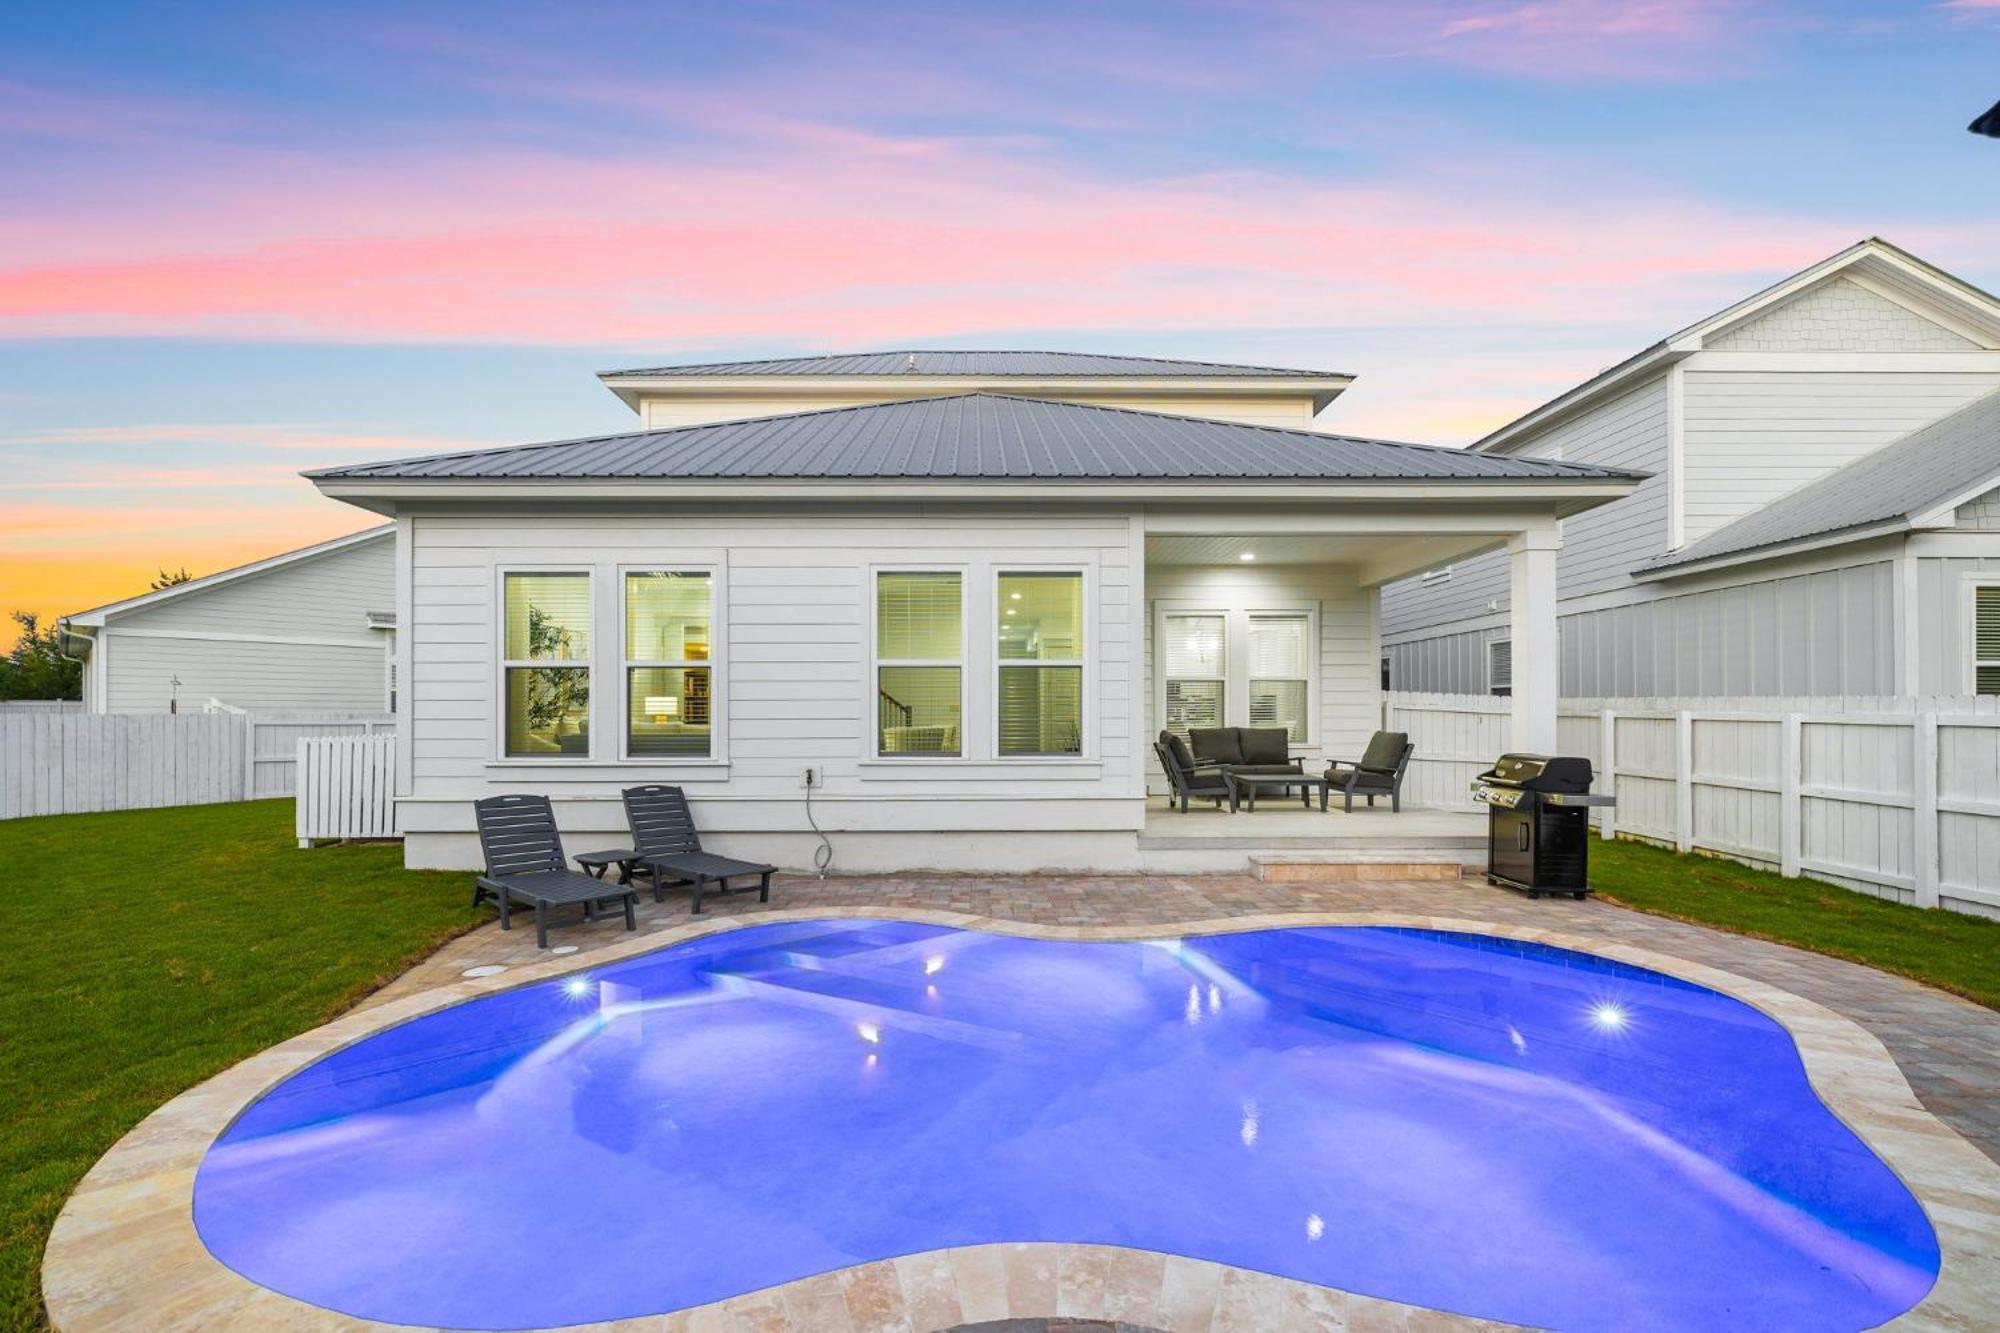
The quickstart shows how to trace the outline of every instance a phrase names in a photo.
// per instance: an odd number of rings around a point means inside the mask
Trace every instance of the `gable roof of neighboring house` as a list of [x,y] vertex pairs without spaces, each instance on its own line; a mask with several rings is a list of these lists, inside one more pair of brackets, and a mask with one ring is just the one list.
[[1639,474],[1580,464],[1486,456],[1456,449],[1351,437],[1060,401],[981,393],[904,400],[684,427],[328,468],[304,474],[319,483],[356,479],[455,480],[935,480],[968,482],[1209,481],[1332,480],[1347,481],[1640,480]]
[[2000,391],[1995,391],[1734,521],[1682,549],[1642,565],[1634,573],[1640,577],[1673,575],[1720,563],[1763,558],[1806,544],[1824,544],[1829,538],[1847,542],[1876,532],[1942,524],[1960,504],[2000,484]]
[[1117,355],[1026,350],[923,350],[919,349],[665,366],[604,372],[600,379],[712,376],[919,376],[1126,377],[1319,378],[1339,372],[1229,364],[1189,360]]
[[1544,427],[1578,412],[1702,349],[1706,341],[1733,332],[1816,284],[1839,274],[1865,283],[1875,292],[1896,303],[1920,305],[1964,335],[1974,347],[2000,349],[2000,298],[1948,273],[1878,237],[1869,237],[1752,295],[1683,328],[1548,401],[1474,442],[1470,447],[1482,451],[1502,450]]
[[385,524],[225,570],[130,598],[61,617],[58,624],[64,629],[101,627],[108,618],[210,590],[219,586],[303,562],[321,558],[361,545],[390,538],[395,530],[395,524]]

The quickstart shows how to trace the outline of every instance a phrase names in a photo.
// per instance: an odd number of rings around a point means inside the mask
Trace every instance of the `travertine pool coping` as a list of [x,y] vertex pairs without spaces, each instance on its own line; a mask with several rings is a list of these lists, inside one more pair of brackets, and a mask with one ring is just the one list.
[[[1061,940],[1139,940],[1309,926],[1399,926],[1484,934],[1569,948],[1665,973],[1734,996],[1776,1019],[1791,1032],[1819,1098],[1899,1174],[1925,1208],[1943,1251],[1939,1281],[1921,1304],[1892,1323],[1901,1329],[2000,1329],[2000,1167],[1921,1106],[1883,1044],[1851,1019],[1780,988],[1707,966],[1602,938],[1470,919],[1401,912],[1324,912],[1247,915],[1144,926],[1062,927],[923,909],[792,910],[685,923],[593,951],[435,988],[352,1013],[253,1056],[165,1104],[114,1145],[81,1181],[56,1222],[43,1260],[43,1292],[52,1324],[68,1333],[108,1330],[250,1329],[319,1330],[403,1327],[352,1318],[281,1295],[232,1272],[209,1253],[194,1229],[192,1205],[195,1174],[208,1148],[251,1101],[298,1069],[375,1033],[462,1001],[539,982],[705,935],[790,920],[891,919]],[[947,1249],[859,1265],[688,1310],[586,1326],[602,1333],[809,1333],[925,1332],[963,1323],[1038,1317],[1114,1320],[1175,1333],[1233,1333],[1237,1330],[1499,1328],[1497,1324],[1176,1256],[1110,1247],[1049,1243]]]

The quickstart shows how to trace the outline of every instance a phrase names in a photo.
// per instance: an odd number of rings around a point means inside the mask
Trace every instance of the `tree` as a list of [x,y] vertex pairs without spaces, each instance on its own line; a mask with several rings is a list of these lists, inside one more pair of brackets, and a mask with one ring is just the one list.
[[59,632],[55,626],[43,630],[35,613],[17,610],[11,613],[11,619],[20,626],[20,636],[14,648],[4,657],[0,657],[0,699],[47,700],[75,700],[81,698],[82,663],[64,657],[59,650]]
[[170,573],[163,568],[159,570],[158,575],[150,584],[150,591],[159,591],[192,581],[192,576],[183,565],[177,570]]

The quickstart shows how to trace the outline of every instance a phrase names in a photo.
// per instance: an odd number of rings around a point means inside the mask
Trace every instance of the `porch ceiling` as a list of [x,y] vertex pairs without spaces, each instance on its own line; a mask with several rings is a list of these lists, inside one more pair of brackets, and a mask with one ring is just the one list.
[[1391,535],[1346,533],[1300,534],[1295,533],[1215,534],[1153,533],[1146,537],[1147,564],[1163,566],[1260,565],[1349,565],[1364,573],[1363,582],[1374,583],[1412,574],[1497,547],[1505,539],[1485,534]]

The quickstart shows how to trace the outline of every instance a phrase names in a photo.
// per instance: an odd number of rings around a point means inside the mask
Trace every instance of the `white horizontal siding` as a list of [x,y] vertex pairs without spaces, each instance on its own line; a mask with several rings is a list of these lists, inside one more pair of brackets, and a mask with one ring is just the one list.
[[[865,803],[889,807],[891,829],[963,827],[946,797],[976,802],[1035,798],[1127,800],[1137,809],[1131,689],[1135,688],[1131,526],[1122,512],[1050,517],[999,510],[948,515],[917,512],[686,513],[420,517],[414,522],[409,736],[415,800],[403,826],[412,831],[457,830],[469,816],[461,802],[505,789],[552,790],[575,799],[615,802],[619,787],[641,780],[685,780],[696,799],[737,802],[725,819],[760,821],[770,828],[804,827],[800,771],[809,764],[824,770],[821,813],[837,829]],[[728,761],[689,768],[616,760],[622,717],[618,625],[602,621],[616,594],[598,601],[595,758],[586,763],[497,764],[496,591],[499,568],[590,566],[608,584],[620,566],[669,566],[694,563],[725,566],[719,690]],[[1095,593],[1088,651],[1098,678],[1085,723],[1094,736],[1095,763],[994,762],[990,754],[990,638],[978,631],[998,568],[1063,564],[1087,568]],[[971,566],[966,591],[971,638],[967,762],[899,770],[871,762],[869,565]]]
[[256,711],[321,710],[376,712],[386,706],[386,637],[351,646],[163,637],[122,633],[115,628],[100,632],[99,651],[105,653],[107,712],[165,712],[176,697],[182,710],[197,711],[212,697],[234,708]]
[[[1066,394],[1037,389],[1035,397],[1292,429],[1310,429],[1315,414],[1310,393],[1250,395],[1195,392],[1183,395]],[[663,429],[767,416],[852,407],[860,404],[932,396],[937,390],[919,385],[902,394],[854,395],[808,395],[649,397],[641,400],[641,418],[648,429]],[[1019,391],[1002,380],[988,386],[988,392],[1007,393]]]
[[394,610],[394,538],[393,534],[173,598],[155,605],[111,617],[113,628],[234,633],[257,636],[368,639],[367,613]]
[[1689,542],[1961,407],[2000,385],[2000,373],[1898,371],[1887,368],[1878,372],[1834,372],[1686,370],[1684,391],[1685,531]]

